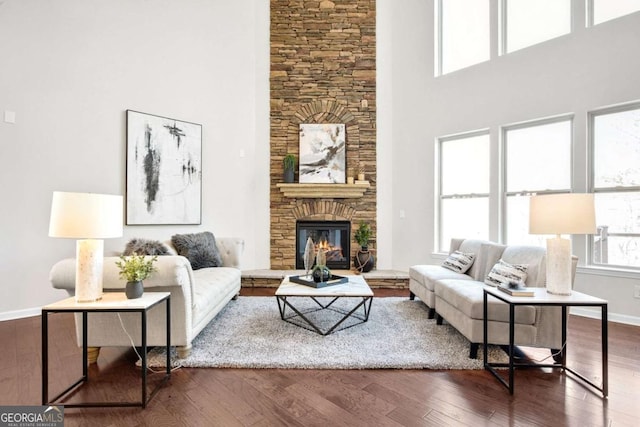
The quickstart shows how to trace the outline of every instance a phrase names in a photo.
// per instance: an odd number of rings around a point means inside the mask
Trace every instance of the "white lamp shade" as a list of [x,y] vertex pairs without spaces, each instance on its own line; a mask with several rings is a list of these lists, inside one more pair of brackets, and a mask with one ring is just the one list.
[[530,219],[529,230],[530,234],[560,235],[565,234],[596,234],[596,228],[594,198],[593,194],[573,193],[557,194],[533,196],[530,199]]
[[95,239],[121,237],[123,233],[123,197],[119,195],[112,195],[88,193],[75,193],[54,191],[52,200],[49,230],[49,237],[75,238],[80,239],[86,238]]

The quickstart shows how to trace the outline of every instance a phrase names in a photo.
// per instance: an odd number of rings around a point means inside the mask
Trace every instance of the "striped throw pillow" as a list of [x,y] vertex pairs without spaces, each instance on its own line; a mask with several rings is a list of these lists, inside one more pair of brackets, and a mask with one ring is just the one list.
[[464,253],[459,251],[455,251],[449,255],[442,265],[443,267],[459,273],[465,273],[471,267],[473,263],[475,258],[475,254],[471,253]]
[[510,264],[501,259],[493,266],[493,267],[485,279],[484,283],[491,286],[497,286],[511,282],[519,282],[523,283],[526,281],[528,264]]

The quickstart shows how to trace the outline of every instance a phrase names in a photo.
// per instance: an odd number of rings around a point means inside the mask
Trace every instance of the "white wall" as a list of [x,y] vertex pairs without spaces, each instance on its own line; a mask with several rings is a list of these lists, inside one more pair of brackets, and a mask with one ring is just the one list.
[[[130,237],[168,239],[172,234],[210,230],[220,236],[239,236],[247,241],[243,268],[268,268],[269,238],[268,164],[269,148],[269,1],[137,0],[0,0],[0,129],[2,200],[0,211],[0,319],[36,313],[40,306],[67,295],[50,286],[47,272],[57,260],[74,255],[75,241],[47,237],[51,198],[53,190],[125,194],[125,109],[130,109],[203,124],[203,217],[201,226],[125,226],[124,238],[105,240],[105,251],[121,250]],[[16,124],[4,123],[3,111],[16,112]]]
[[[590,28],[584,28],[584,1],[574,1],[574,32],[568,35],[500,57],[495,49],[490,61],[437,78],[433,78],[433,2],[407,0],[393,10],[392,35],[392,72],[393,198],[394,212],[393,231],[394,267],[403,270],[414,264],[441,262],[434,254],[434,141],[438,136],[484,128],[490,128],[492,141],[492,187],[497,188],[499,182],[498,136],[501,125],[567,113],[575,113],[573,182],[576,190],[587,190],[586,163],[586,112],[599,107],[640,99],[640,56],[636,54],[640,41],[640,12]],[[610,319],[640,324],[640,299],[633,299],[633,286],[638,283],[639,274],[620,275],[581,267],[575,283],[576,289],[609,300]],[[494,196],[491,203],[493,222],[491,228],[494,240],[498,238],[498,223],[499,201]],[[586,252],[584,241],[576,238],[573,251],[584,261]],[[396,217],[400,209],[406,212],[406,219]]]

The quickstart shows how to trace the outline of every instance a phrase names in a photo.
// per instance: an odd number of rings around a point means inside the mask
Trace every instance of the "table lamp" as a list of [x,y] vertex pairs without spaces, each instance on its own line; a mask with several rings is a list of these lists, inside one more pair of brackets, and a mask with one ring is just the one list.
[[96,301],[102,298],[103,262],[104,243],[102,239],[107,238],[121,237],[123,233],[123,196],[87,193],[75,193],[54,191],[52,200],[49,233],[50,237],[70,238],[81,239],[76,241],[76,260],[75,297],[77,302],[89,302]]
[[595,234],[596,230],[594,198],[593,194],[565,193],[561,194],[555,194],[532,196],[530,200],[530,225],[529,230],[530,234],[556,234],[555,238],[547,239],[546,270],[546,288],[549,293],[563,295],[570,295],[572,283],[572,264],[571,241],[560,236],[564,234]]

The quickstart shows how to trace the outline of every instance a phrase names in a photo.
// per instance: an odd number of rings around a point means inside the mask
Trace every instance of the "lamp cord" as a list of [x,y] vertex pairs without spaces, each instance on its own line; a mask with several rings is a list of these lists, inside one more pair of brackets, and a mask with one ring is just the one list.
[[527,358],[516,356],[514,356],[514,359],[525,359],[538,363],[543,362],[558,355],[562,354],[566,346],[566,340],[562,345],[561,349],[554,353],[552,353],[548,356],[545,357],[541,359],[533,359],[526,357]]
[[[120,313],[118,311],[117,315],[122,329],[127,336],[133,349],[137,356],[139,361],[142,362],[142,358],[138,351],[136,347],[133,339],[126,329],[124,324]],[[162,373],[166,371],[159,371],[155,370],[147,363],[147,370],[154,373]],[[178,365],[170,369],[172,372],[181,368],[181,365]]]

